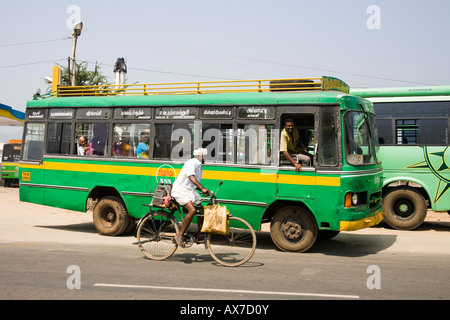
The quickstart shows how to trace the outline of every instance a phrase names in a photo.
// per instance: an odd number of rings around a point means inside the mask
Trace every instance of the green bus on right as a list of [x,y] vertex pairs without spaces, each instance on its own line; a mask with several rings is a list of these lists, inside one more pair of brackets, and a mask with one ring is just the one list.
[[378,158],[382,161],[384,182],[383,187],[383,212],[385,221],[393,228],[403,230],[412,230],[420,226],[425,219],[428,210],[439,211],[447,211],[450,215],[450,151],[449,147],[450,129],[449,117],[450,113],[450,86],[432,86],[428,87],[401,87],[389,88],[351,89],[350,94],[368,99],[373,102],[378,130],[379,143]]

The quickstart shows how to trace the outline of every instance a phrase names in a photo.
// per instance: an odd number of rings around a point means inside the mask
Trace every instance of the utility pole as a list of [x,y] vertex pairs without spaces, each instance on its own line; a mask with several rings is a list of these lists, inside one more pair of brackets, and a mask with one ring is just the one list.
[[77,38],[81,35],[81,31],[83,27],[83,23],[81,22],[77,22],[79,23],[76,23],[73,29],[72,39],[73,41],[72,60],[72,65],[71,84],[73,86],[75,86],[75,73],[76,65],[75,54],[76,50]]

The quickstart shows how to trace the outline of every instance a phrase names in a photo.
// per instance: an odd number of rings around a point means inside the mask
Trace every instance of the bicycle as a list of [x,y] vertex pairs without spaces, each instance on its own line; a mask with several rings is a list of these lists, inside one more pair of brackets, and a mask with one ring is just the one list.
[[[150,210],[146,215],[142,217],[137,226],[136,236],[137,240],[134,244],[137,244],[145,257],[154,260],[164,260],[172,256],[178,248],[175,237],[179,230],[180,224],[175,217],[175,212],[179,211],[181,221],[183,221],[183,208],[178,204],[174,198],[170,198],[170,206],[164,207],[152,204],[144,206],[150,206]],[[204,241],[205,247],[215,261],[224,266],[234,267],[239,266],[247,262],[254,254],[256,247],[256,233],[248,222],[243,219],[228,214],[229,232],[226,236],[212,233],[205,233],[205,240],[199,240],[195,237],[200,231],[200,230],[194,235],[186,231],[185,237],[186,241],[185,248],[191,247],[195,243],[200,244]],[[211,190],[211,195],[210,204],[218,203],[216,195]],[[202,217],[203,207],[198,207],[197,218]]]

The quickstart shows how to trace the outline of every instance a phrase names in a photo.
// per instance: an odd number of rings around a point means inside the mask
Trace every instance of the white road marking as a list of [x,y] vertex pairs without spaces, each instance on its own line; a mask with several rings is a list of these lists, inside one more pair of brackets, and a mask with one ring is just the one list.
[[259,295],[271,295],[294,296],[298,296],[319,297],[326,298],[349,299],[359,299],[360,297],[356,295],[348,295],[330,294],[312,293],[290,292],[265,291],[249,290],[225,289],[219,289],[197,288],[175,287],[154,286],[144,285],[115,284],[97,283],[94,286],[101,287],[130,288],[141,289],[173,290],[182,291],[201,291],[206,292],[229,293],[258,294]]

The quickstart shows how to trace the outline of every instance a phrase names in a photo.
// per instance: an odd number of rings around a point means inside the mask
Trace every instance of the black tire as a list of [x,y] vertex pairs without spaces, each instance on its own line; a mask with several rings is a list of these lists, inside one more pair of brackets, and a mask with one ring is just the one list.
[[423,196],[417,191],[412,188],[405,187],[403,188],[397,188],[387,193],[387,194],[383,199],[383,213],[385,222],[393,228],[400,230],[412,230],[420,226],[426,218],[427,210],[427,203]]
[[101,198],[95,207],[93,211],[93,219],[94,225],[97,230],[100,234],[110,236],[114,236],[121,235],[126,230],[129,225],[130,218],[124,205],[120,198],[111,196]]
[[270,230],[271,237],[276,246],[283,251],[292,252],[305,252],[313,245],[317,238],[318,230],[314,217],[310,213],[310,212],[303,208],[295,206],[288,206],[282,208],[276,212],[272,220]]

